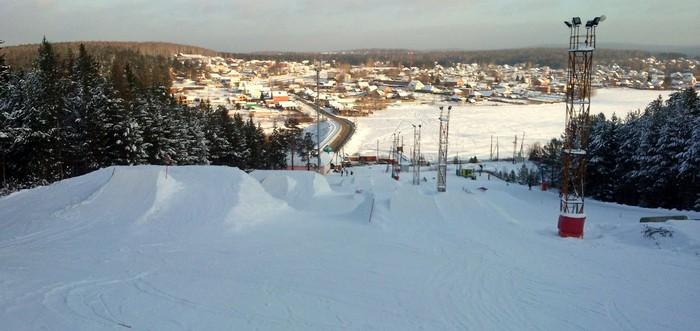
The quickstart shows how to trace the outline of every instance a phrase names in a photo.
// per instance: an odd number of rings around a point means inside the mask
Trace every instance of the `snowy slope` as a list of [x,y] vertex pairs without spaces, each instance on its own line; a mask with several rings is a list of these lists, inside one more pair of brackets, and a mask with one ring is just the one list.
[[20,192],[0,199],[0,318],[3,330],[92,330],[109,329],[166,330],[256,329],[275,330],[404,330],[425,329],[554,330],[571,329],[694,330],[700,321],[695,308],[700,301],[700,222],[677,222],[661,225],[675,232],[672,238],[643,239],[639,217],[682,213],[700,219],[699,213],[646,209],[589,201],[585,240],[563,239],[556,236],[557,196],[555,192],[541,192],[480,177],[475,181],[448,176],[448,193],[435,194],[435,173],[425,172],[427,182],[419,187],[410,186],[411,174],[403,174],[401,183],[389,179],[384,167],[354,168],[355,176],[321,176],[305,172],[256,171],[250,175],[227,167],[175,167],[167,168],[151,166],[109,168],[44,187]]
[[[515,105],[495,104],[460,104],[443,102],[434,105],[409,103],[389,107],[370,116],[357,118],[357,128],[352,140],[344,147],[348,154],[359,153],[375,156],[378,142],[381,155],[388,155],[390,148],[393,134],[400,131],[408,150],[413,144],[413,125],[422,124],[421,151],[428,158],[436,158],[438,148],[439,118],[438,105],[453,105],[451,114],[448,152],[450,157],[458,154],[464,158],[476,155],[481,159],[489,158],[491,145],[491,136],[494,136],[494,155],[498,136],[500,158],[512,157],[514,136],[518,136],[517,150],[519,151],[523,132],[525,133],[524,153],[528,147],[536,142],[544,143],[562,134],[565,118],[565,103],[549,104]],[[608,118],[614,113],[623,119],[627,113],[644,108],[652,101],[661,95],[666,99],[673,91],[638,90],[618,88],[597,89],[591,101],[591,114],[604,113]]]

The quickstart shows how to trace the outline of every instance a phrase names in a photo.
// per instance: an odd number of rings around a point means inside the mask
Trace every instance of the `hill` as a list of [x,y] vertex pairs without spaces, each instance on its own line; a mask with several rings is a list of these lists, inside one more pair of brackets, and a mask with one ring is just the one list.
[[[64,58],[71,54],[77,54],[80,43],[85,44],[86,48],[91,55],[103,63],[111,63],[111,59],[117,54],[126,51],[149,57],[159,57],[170,58],[174,54],[178,53],[199,54],[210,56],[216,56],[220,53],[209,49],[193,46],[161,42],[131,42],[109,41],[76,41],[72,42],[61,42],[51,43],[55,51],[60,57]],[[39,44],[24,44],[26,45],[10,46],[4,47],[2,51],[5,55],[6,62],[13,68],[26,68],[30,66],[36,55]]]
[[[399,49],[365,49],[319,52],[272,52],[266,51],[245,53],[221,52],[200,47],[161,42],[125,42],[103,41],[88,41],[84,42],[89,52],[99,60],[108,63],[115,53],[128,51],[147,56],[168,58],[177,53],[183,53],[230,57],[246,59],[261,59],[285,61],[300,61],[314,59],[336,60],[338,62],[357,65],[382,61],[397,65],[426,67],[431,66],[436,62],[445,65],[456,63],[507,64],[525,63],[531,65],[549,66],[555,68],[566,68],[566,49],[553,47],[544,47],[472,51],[456,50],[421,50]],[[596,63],[603,64],[614,63],[635,68],[640,65],[632,59],[653,56],[662,59],[685,57],[684,53],[663,51],[662,47],[653,51],[644,51],[621,47],[625,49],[607,48],[599,48],[596,52]],[[36,54],[38,43],[18,46],[8,46],[3,51],[6,55],[6,62],[15,68],[27,68]],[[58,54],[64,57],[71,52],[76,55],[80,42],[52,42]]]
[[[566,50],[562,48],[543,48],[527,48],[473,51],[451,50],[435,50],[423,51],[403,49],[366,49],[326,52],[260,52],[245,54],[236,53],[226,54],[230,56],[249,59],[253,58],[279,60],[293,60],[297,61],[317,58],[337,61],[356,65],[381,61],[397,65],[425,67],[432,66],[436,62],[445,65],[456,63],[507,64],[525,63],[531,65],[549,66],[555,68],[565,68],[567,63]],[[686,55],[680,53],[656,52],[622,49],[609,49],[604,48],[596,50],[596,64],[616,63],[620,65],[637,65],[633,58],[645,58],[652,56],[662,59],[682,57]]]
[[427,183],[413,187],[407,175],[399,182],[390,179],[384,167],[354,168],[354,176],[320,176],[311,172],[266,171],[247,174],[234,168],[209,166],[187,167],[138,166],[105,168],[83,176],[0,198],[0,316],[5,330],[202,329],[329,330],[341,329],[458,330],[473,328],[486,330],[567,329],[691,330],[699,323],[696,307],[700,290],[700,222],[680,221],[644,227],[638,217],[679,213],[660,209],[645,209],[587,200],[586,239],[560,239],[556,234],[558,193],[530,191],[525,187],[479,177],[474,181],[456,177],[450,169],[447,193],[435,194],[435,172],[425,171]]

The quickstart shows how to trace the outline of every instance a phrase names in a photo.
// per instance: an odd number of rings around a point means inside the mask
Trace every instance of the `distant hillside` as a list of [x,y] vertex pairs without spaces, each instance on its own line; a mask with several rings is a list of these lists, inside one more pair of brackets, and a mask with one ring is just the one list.
[[[80,43],[85,44],[89,53],[103,63],[110,63],[115,54],[126,51],[140,54],[149,57],[170,57],[174,54],[179,53],[184,53],[199,54],[211,56],[215,56],[219,54],[218,52],[208,49],[200,47],[161,42],[130,42],[108,41],[76,41],[74,42],[63,42],[51,43],[55,51],[61,58],[65,58],[70,53],[77,54]],[[5,55],[6,62],[12,67],[16,69],[20,69],[29,67],[36,55],[39,44],[26,44],[15,46],[6,46],[2,51]]]
[[[135,42],[89,41],[84,42],[89,52],[102,63],[111,63],[116,54],[129,53],[147,57],[162,57],[167,58],[177,53],[184,53],[241,58],[296,61],[319,59],[329,60],[356,65],[371,63],[377,61],[388,62],[394,65],[429,67],[436,62],[445,65],[456,63],[505,64],[525,63],[530,65],[549,66],[555,68],[565,68],[567,51],[563,48],[547,47],[472,51],[458,50],[421,50],[399,49],[363,49],[323,52],[259,52],[243,53],[221,52],[200,47],[161,42]],[[611,44],[609,48],[604,47],[597,50],[595,56],[596,63],[603,64],[615,63],[634,67],[640,64],[632,59],[653,56],[662,59],[682,57],[688,56],[678,52],[664,52],[665,48],[658,48],[654,51],[629,49],[620,49]],[[6,54],[6,62],[16,69],[26,68],[31,64],[36,54],[38,43],[29,45],[9,46],[1,51]],[[61,42],[52,44],[60,57],[64,58],[71,52],[76,55],[80,42]]]
[[[444,65],[456,63],[504,64],[527,63],[533,65],[545,65],[555,68],[563,68],[567,65],[566,50],[562,48],[531,48],[473,51],[451,50],[439,50],[421,51],[402,49],[364,49],[328,52],[262,52],[243,54],[229,54],[236,57],[282,60],[334,59],[334,60],[355,65],[377,61],[387,61],[396,65],[400,64],[406,66],[431,66],[436,62]],[[658,58],[672,58],[684,56],[680,53],[667,53],[632,50],[610,49],[598,49],[595,55],[597,63],[617,63],[623,65],[629,63],[630,59],[654,56]]]

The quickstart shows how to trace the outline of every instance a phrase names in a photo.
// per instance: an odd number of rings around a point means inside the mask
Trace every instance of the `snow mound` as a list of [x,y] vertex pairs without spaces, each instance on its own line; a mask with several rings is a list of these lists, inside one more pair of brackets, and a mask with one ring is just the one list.
[[[384,167],[357,167],[349,177],[332,174],[325,177],[303,172],[254,172],[252,176],[234,168],[205,166],[179,167],[138,166],[109,168],[33,190],[28,190],[0,199],[0,318],[3,330],[154,330],[217,329],[308,330],[363,329],[396,330],[519,330],[523,329],[564,330],[693,330],[698,323],[700,222],[684,221],[640,225],[639,217],[664,215],[673,212],[588,201],[585,239],[559,238],[556,233],[559,198],[556,192],[541,192],[483,176],[474,181],[458,178],[449,170],[447,192],[435,193],[435,180],[412,186],[410,173],[401,175],[401,182],[390,178]],[[700,213],[684,212],[690,218],[700,218]],[[434,179],[435,172],[426,170],[425,177]],[[655,229],[645,236],[645,225]]]
[[657,249],[668,250],[679,253],[683,253],[700,256],[700,221],[668,221],[661,223],[644,223],[622,224],[595,224],[590,226],[589,238],[598,240],[609,237],[627,245],[638,246],[653,249]]
[[421,222],[426,221],[438,221],[442,218],[435,200],[435,196],[422,193],[419,189],[414,186],[404,186],[402,189],[394,191],[389,200],[390,211],[393,217],[397,219],[408,220],[412,220]]
[[279,171],[257,170],[250,174],[261,183],[263,188],[273,197],[286,201],[290,206],[301,209],[307,209],[317,205],[313,199],[335,194],[325,177],[314,172],[302,171]]
[[[50,186],[31,190],[0,199],[0,219],[13,220],[2,225],[4,234],[12,233],[15,238],[27,235],[36,236],[42,233],[56,233],[52,228],[70,226],[77,230],[94,226],[100,222],[130,226],[130,230],[143,234],[167,224],[180,223],[174,230],[185,234],[192,229],[201,229],[204,224],[223,226],[238,229],[267,220],[288,208],[286,204],[267,193],[257,181],[236,168],[191,166],[176,167],[148,166],[110,167],[82,176],[62,181]],[[56,196],[53,192],[67,192]],[[36,214],[25,212],[36,209]]]

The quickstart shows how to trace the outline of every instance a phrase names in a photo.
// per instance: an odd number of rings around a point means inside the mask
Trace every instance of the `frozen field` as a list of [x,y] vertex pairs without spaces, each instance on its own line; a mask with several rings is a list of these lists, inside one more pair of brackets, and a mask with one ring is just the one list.
[[[535,142],[545,142],[562,134],[565,120],[565,104],[512,105],[456,104],[447,102],[434,105],[406,104],[392,107],[374,114],[367,118],[357,118],[357,131],[344,150],[349,154],[358,153],[374,155],[379,141],[380,154],[386,154],[390,147],[393,133],[399,131],[403,134],[407,152],[412,147],[413,137],[413,124],[422,126],[421,148],[426,157],[437,156],[439,127],[439,105],[453,105],[451,116],[448,152],[450,156],[458,154],[465,157],[477,155],[481,159],[490,157],[490,139],[493,134],[495,147],[497,137],[500,144],[500,157],[512,157],[514,135],[518,135],[518,150],[523,132],[525,132],[525,152],[529,145]],[[591,113],[596,114],[602,112],[608,117],[614,113],[623,118],[628,112],[644,108],[661,94],[665,99],[672,91],[653,91],[615,88],[617,89],[599,89],[592,98]]]
[[694,330],[700,323],[697,307],[700,302],[700,222],[686,221],[654,225],[673,232],[673,237],[643,238],[639,217],[682,213],[698,219],[698,213],[646,209],[589,201],[585,240],[563,239],[556,235],[558,199],[556,192],[541,192],[480,177],[475,181],[455,177],[450,170],[447,193],[435,194],[434,173],[425,171],[426,181],[419,187],[410,185],[410,174],[403,174],[401,183],[389,179],[384,167],[354,168],[354,176],[321,176],[309,172],[257,171],[249,175],[229,167],[171,167],[141,166],[106,168],[90,174],[0,198],[0,330],[464,330]]

